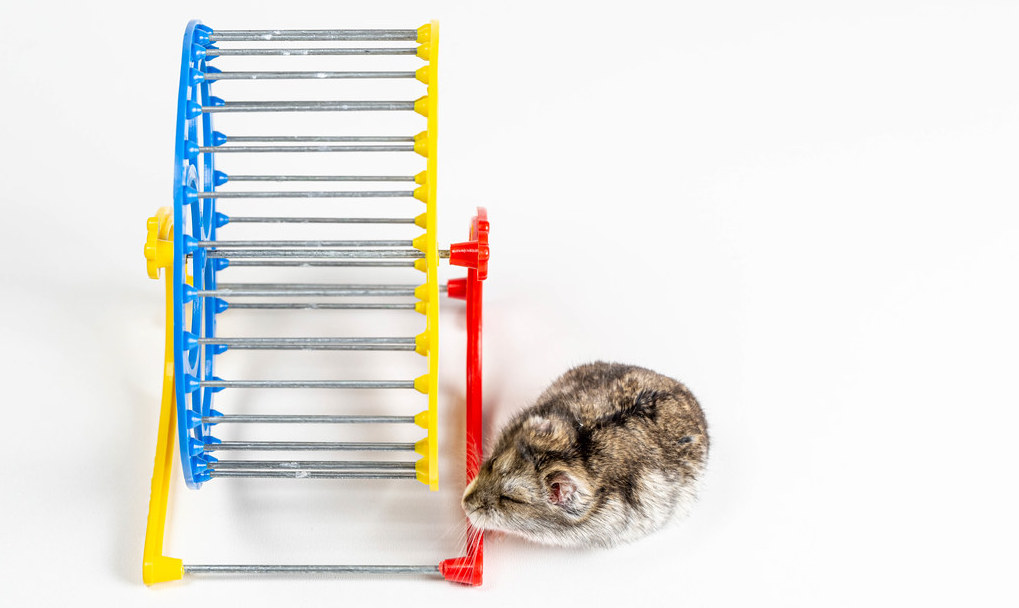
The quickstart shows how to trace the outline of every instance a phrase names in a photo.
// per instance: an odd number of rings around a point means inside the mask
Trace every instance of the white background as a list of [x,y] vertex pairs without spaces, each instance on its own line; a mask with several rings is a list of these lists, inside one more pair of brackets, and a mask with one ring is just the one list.
[[[1016,470],[1019,219],[1015,173],[1019,160],[1018,9],[1012,2],[948,2],[629,2],[349,2],[5,3],[0,128],[4,174],[2,221],[3,489],[0,493],[0,594],[5,605],[396,605],[632,605],[653,602],[690,606],[1016,605]],[[440,243],[460,240],[474,205],[489,206],[494,254],[486,304],[486,427],[489,433],[570,365],[598,358],[645,365],[685,381],[705,406],[713,439],[710,475],[693,517],[676,527],[622,549],[585,551],[542,548],[509,538],[489,539],[484,588],[472,590],[425,579],[194,579],[149,589],[140,582],[141,553],[158,408],[163,287],[144,277],[144,219],[169,199],[180,36],[189,17],[222,29],[414,27],[433,18],[442,20]],[[192,562],[212,555],[225,561],[434,561],[457,553],[456,459],[448,456],[440,495],[412,494],[440,518],[422,533],[414,503],[392,505],[393,493],[357,492],[352,503],[330,482],[251,482],[186,491],[175,468],[168,553]],[[445,395],[455,403],[459,320],[452,305],[443,344]],[[332,523],[360,517],[383,530],[351,545]],[[443,436],[456,440],[455,411],[445,418]],[[206,517],[234,523],[204,532]]]

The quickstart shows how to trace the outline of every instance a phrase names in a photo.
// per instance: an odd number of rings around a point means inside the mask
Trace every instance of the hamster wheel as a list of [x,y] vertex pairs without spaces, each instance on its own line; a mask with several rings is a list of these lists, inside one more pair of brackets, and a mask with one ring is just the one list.
[[[437,22],[406,30],[216,30],[192,20],[184,33],[177,106],[172,207],[163,207],[149,220],[145,251],[149,276],[157,279],[166,268],[166,336],[163,393],[142,573],[146,584],[181,578],[185,573],[350,573],[439,574],[458,583],[481,584],[481,534],[474,534],[466,555],[427,565],[193,565],[162,555],[174,439],[186,485],[194,490],[217,478],[248,478],[417,480],[435,491],[438,487],[438,318],[440,293],[467,301],[467,475],[470,482],[480,458],[481,403],[480,346],[482,281],[487,277],[489,223],[483,207],[473,219],[468,241],[440,250],[436,243]],[[216,361],[229,352],[250,350],[361,351],[414,351],[426,358],[425,373],[412,378],[303,380],[219,378]],[[216,319],[237,309],[313,315],[322,310],[377,310],[399,315],[420,313],[424,318],[422,333],[401,337],[240,337],[219,335]],[[224,390],[305,388],[374,391],[416,391],[425,395],[426,409],[401,415],[327,415],[224,413],[213,408],[216,395]],[[219,81],[245,81],[253,88],[266,81],[321,80],[374,83],[401,79],[425,85],[424,94],[414,100],[395,101],[318,99],[297,101],[227,101],[212,94]],[[377,117],[402,113],[425,118],[425,128],[417,133],[362,134],[385,122],[359,117],[354,134],[224,134],[212,128],[215,113],[271,113],[300,117],[312,112],[348,113]],[[382,152],[424,157],[424,168],[416,173],[391,171],[387,175],[239,173],[216,170],[217,156],[236,158],[278,154],[341,155],[346,159]],[[416,442],[224,441],[214,436],[217,427],[236,424],[417,425],[425,435]],[[289,203],[280,214],[250,216],[218,208],[235,199],[260,199],[268,205],[280,201],[405,199],[425,208],[415,215],[336,213],[312,217],[295,215]],[[280,234],[298,226],[380,228],[401,224],[420,233],[410,239],[221,239],[237,224],[273,225]],[[374,283],[304,283],[287,280],[237,284],[219,280],[237,268],[283,270],[295,268],[371,269]],[[210,65],[215,59],[298,61],[308,57],[343,57],[367,63],[384,56],[404,56],[416,64],[400,70],[356,69],[235,69]],[[404,452],[415,457],[398,461],[338,460],[263,460],[216,458],[215,452]],[[468,269],[468,276],[439,286],[439,259]],[[395,268],[413,268],[425,277],[420,284],[395,284],[385,278]],[[306,189],[333,182],[348,184],[348,189]],[[230,188],[250,181],[265,190]],[[278,185],[302,183],[304,190]]]

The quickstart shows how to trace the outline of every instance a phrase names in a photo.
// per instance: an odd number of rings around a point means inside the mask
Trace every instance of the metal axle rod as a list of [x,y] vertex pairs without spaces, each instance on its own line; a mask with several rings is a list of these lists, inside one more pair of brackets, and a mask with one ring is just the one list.
[[270,388],[293,389],[297,388],[322,389],[415,389],[414,381],[320,381],[254,380],[226,381],[222,380],[208,380],[198,382],[202,388]]
[[414,71],[409,71],[229,71],[231,72],[205,73],[204,79],[208,81],[227,80],[266,80],[329,79],[409,79],[417,77]]
[[307,442],[285,441],[224,441],[220,443],[204,444],[202,449],[206,452],[236,450],[269,451],[414,451],[415,447],[413,442],[401,443],[371,442]]
[[415,101],[239,101],[235,102],[225,102],[221,105],[207,106],[201,106],[202,112],[209,113],[244,112],[298,112],[321,111],[414,111]]
[[305,424],[410,424],[415,422],[414,416],[383,416],[361,415],[295,415],[229,414],[231,415],[207,416],[202,418],[202,424],[247,423],[290,424],[294,423]]
[[190,574],[285,574],[289,573],[310,574],[413,574],[436,575],[440,574],[438,566],[432,565],[267,565],[263,564],[255,565],[195,565],[183,564],[183,572]]
[[410,462],[378,461],[374,462],[366,461],[247,461],[220,460],[209,465],[209,467],[219,471],[228,470],[283,470],[287,471],[308,470],[364,470],[368,469],[389,470],[414,470],[416,463]]
[[270,29],[272,30],[218,30],[209,34],[209,41],[214,42],[264,41],[417,41],[418,37],[417,31],[413,29],[352,29],[348,30],[340,29],[333,30],[323,29],[308,30],[304,29],[288,30]]

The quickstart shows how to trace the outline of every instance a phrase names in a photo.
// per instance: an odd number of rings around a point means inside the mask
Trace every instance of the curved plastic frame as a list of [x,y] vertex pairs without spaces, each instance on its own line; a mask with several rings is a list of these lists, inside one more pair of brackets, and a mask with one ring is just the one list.
[[217,100],[211,97],[208,82],[198,76],[206,70],[205,49],[210,46],[208,39],[213,30],[194,19],[188,24],[184,35],[178,96],[174,161],[173,206],[173,303],[175,389],[179,450],[187,487],[196,488],[209,479],[205,466],[212,458],[204,453],[203,444],[216,441],[210,434],[210,425],[201,422],[202,417],[211,416],[213,389],[202,389],[200,382],[213,376],[212,346],[198,347],[195,338],[213,336],[215,332],[215,301],[195,297],[194,290],[215,289],[217,272],[204,249],[192,247],[195,240],[215,240],[215,199],[199,199],[197,193],[215,191],[213,155],[198,153],[198,147],[213,145],[212,114],[202,112],[200,107],[214,104]]
[[[451,245],[451,264],[468,267],[468,277],[448,281],[448,296],[466,300],[467,312],[466,403],[465,423],[466,431],[466,484],[470,483],[477,474],[482,460],[482,322],[483,281],[487,278],[488,271],[490,226],[485,208],[479,207],[471,223],[470,237],[468,241]],[[439,564],[441,574],[449,581],[476,586],[481,584],[483,579],[483,533],[469,526],[467,555],[445,560]]]

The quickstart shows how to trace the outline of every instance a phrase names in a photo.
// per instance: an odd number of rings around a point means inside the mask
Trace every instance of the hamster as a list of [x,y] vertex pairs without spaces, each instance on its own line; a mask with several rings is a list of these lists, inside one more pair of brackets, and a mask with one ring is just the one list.
[[707,424],[698,402],[682,383],[644,368],[614,363],[597,362],[573,368],[552,383],[533,405],[521,412],[505,426],[477,475],[464,492],[461,503],[470,522],[476,529],[508,532],[536,542],[566,547],[609,546],[636,540],[662,527],[678,513],[686,513],[694,500],[709,448]]

